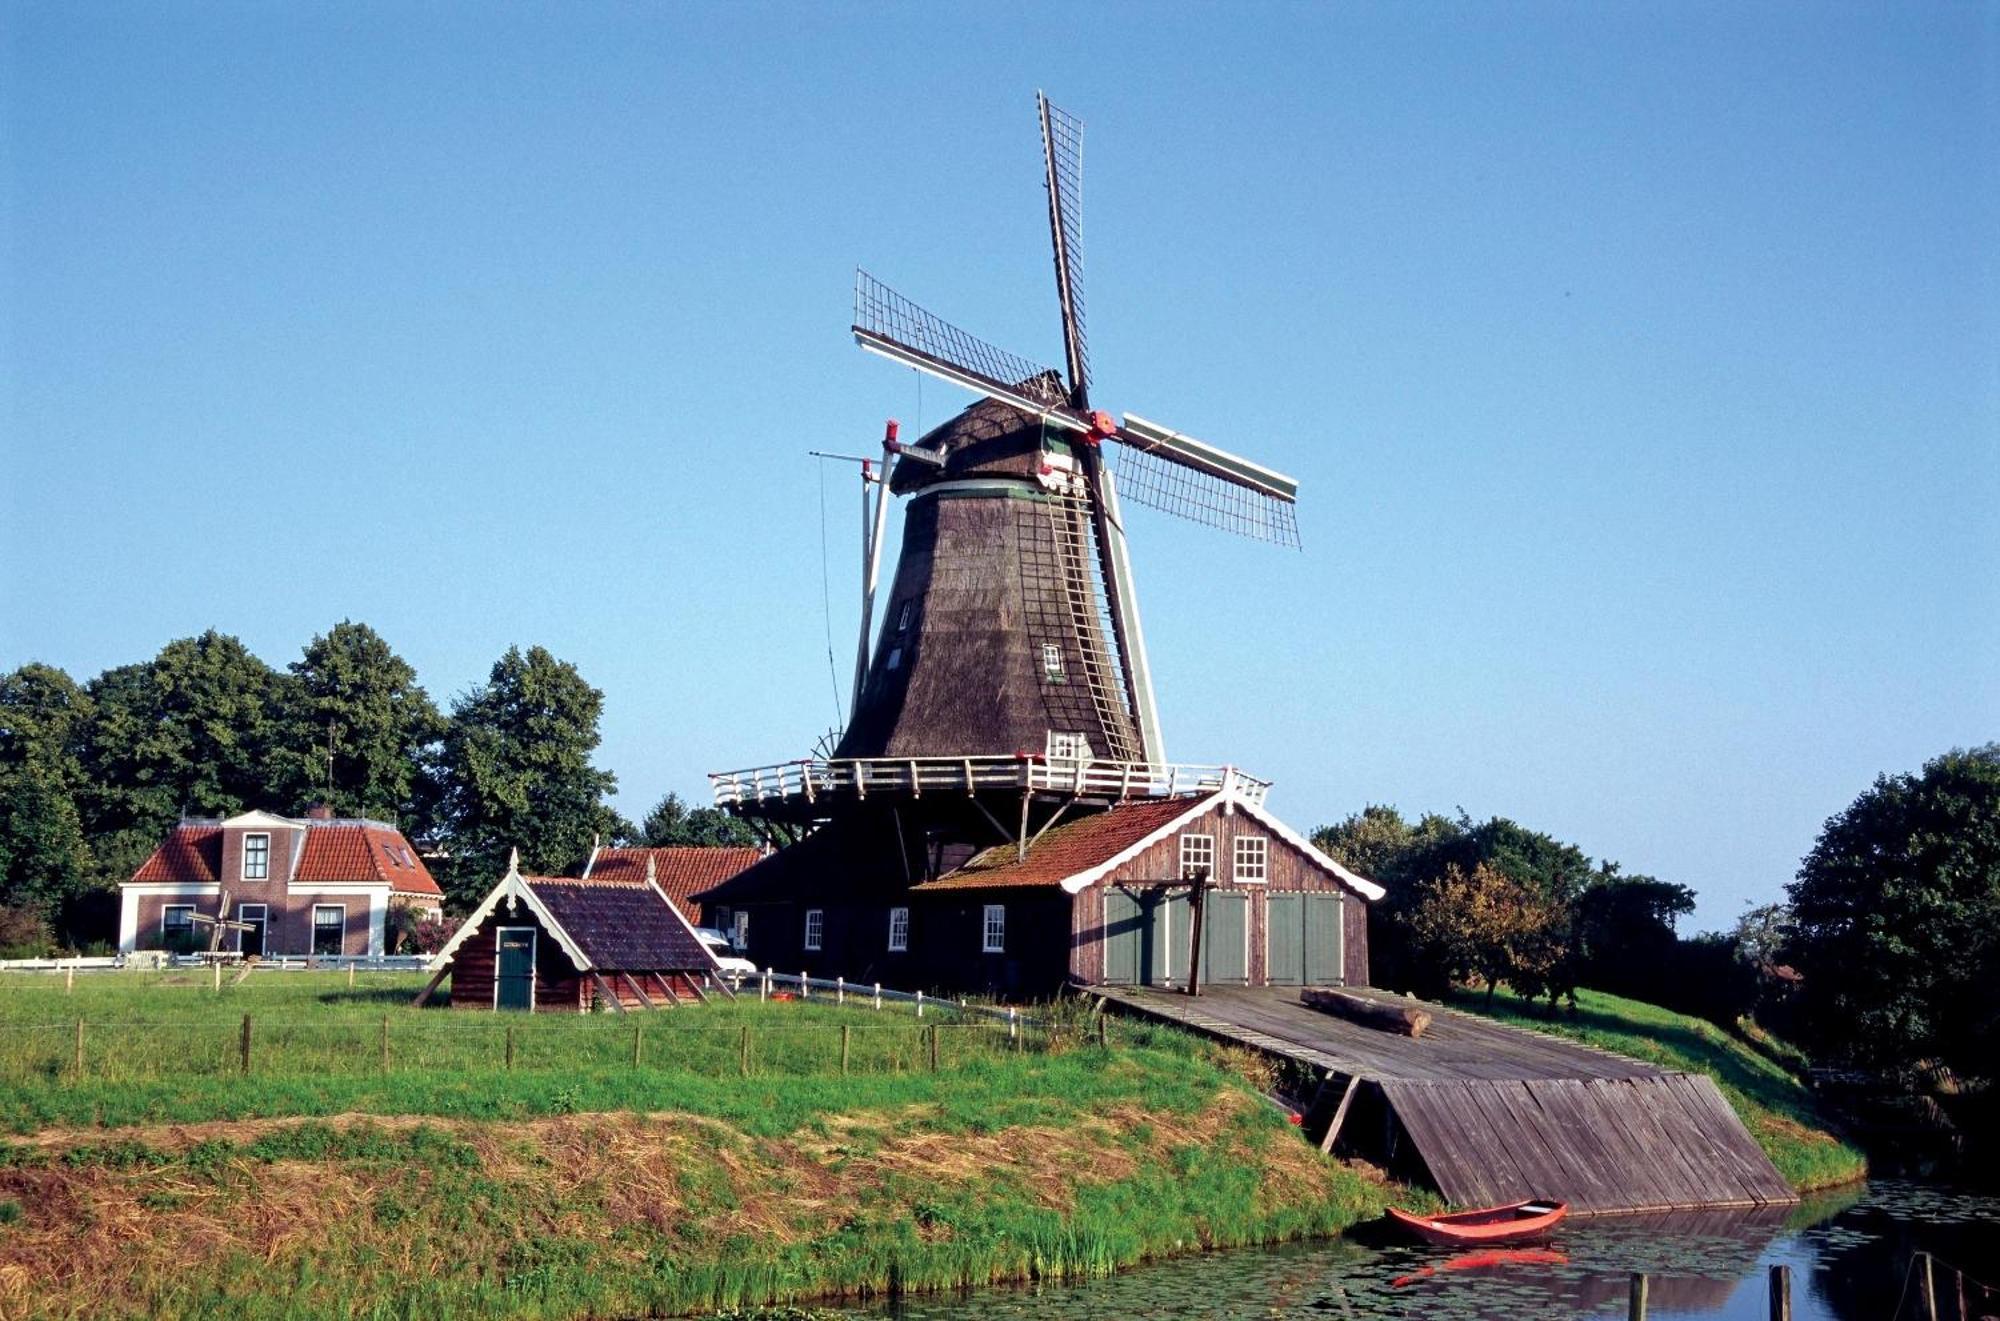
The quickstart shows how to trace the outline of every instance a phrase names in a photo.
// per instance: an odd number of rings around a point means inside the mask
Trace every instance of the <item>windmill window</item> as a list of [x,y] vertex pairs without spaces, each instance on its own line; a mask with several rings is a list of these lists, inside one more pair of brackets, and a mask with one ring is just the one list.
[[315,956],[336,956],[342,953],[346,922],[344,905],[314,905],[313,912],[312,952]]
[[1261,836],[1244,836],[1235,837],[1233,848],[1233,877],[1236,882],[1264,883],[1268,878],[1268,840]]
[[1055,643],[1044,643],[1042,649],[1043,676],[1048,682],[1066,682],[1064,654],[1060,645]]
[[1091,751],[1086,735],[1080,733],[1052,732],[1048,736],[1046,754],[1050,760],[1081,761],[1090,759]]
[[903,652],[902,646],[896,646],[891,648],[886,661],[886,669],[893,671],[901,667]]
[[268,878],[269,870],[270,838],[269,834],[246,834],[243,839],[242,880],[263,880]]
[[907,951],[909,932],[909,909],[905,907],[891,907],[888,916],[888,950],[894,952]]
[[1005,923],[1006,911],[1004,905],[985,905],[983,914],[982,953],[1004,953]]
[[906,601],[901,604],[898,613],[896,627],[896,631],[900,632],[905,631],[910,627],[914,611],[914,602]]
[[805,912],[803,948],[808,951],[818,951],[822,949],[824,923],[823,909],[810,909]]
[[1197,873],[1213,875],[1215,853],[1213,836],[1208,834],[1181,834],[1180,839],[1180,865],[1183,878],[1190,878]]

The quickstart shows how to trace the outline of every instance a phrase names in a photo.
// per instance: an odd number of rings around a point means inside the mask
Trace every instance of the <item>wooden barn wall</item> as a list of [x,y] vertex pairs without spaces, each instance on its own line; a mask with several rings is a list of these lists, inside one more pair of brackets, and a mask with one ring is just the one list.
[[453,1007],[492,1011],[495,997],[496,934],[499,927],[532,927],[538,930],[534,998],[536,1011],[578,1011],[586,1006],[586,978],[578,973],[557,941],[524,904],[511,916],[503,902],[456,951],[451,962],[451,1003]]
[[[607,971],[600,973],[613,992],[611,997],[605,996],[588,974],[584,974],[584,992],[591,1005],[608,1004],[613,1000],[624,1009],[667,1008],[679,1004],[699,1003],[696,979],[683,972],[640,970],[631,972]],[[673,997],[660,988],[661,978],[672,988]]]
[[[1046,995],[1062,987],[1068,974],[1070,898],[1056,886],[1000,892],[939,892],[859,903],[771,903],[739,905],[749,916],[748,957],[760,967],[827,978],[839,976],[860,984],[880,983],[897,989],[936,989],[989,994]],[[983,952],[984,905],[998,902],[1006,907],[1006,951],[995,955]],[[908,951],[888,950],[888,914],[892,905],[910,908]],[[815,906],[824,912],[820,951],[804,950],[804,914]]]
[[[1263,895],[1274,892],[1332,893],[1342,895],[1343,981],[1348,985],[1368,986],[1367,902],[1322,871],[1303,853],[1246,813],[1229,813],[1219,807],[1151,846],[1076,897],[1071,936],[1070,974],[1086,984],[1103,980],[1104,889],[1114,885],[1170,882],[1180,878],[1180,835],[1205,833],[1215,838],[1214,889],[1249,894],[1249,980],[1253,986],[1267,982],[1267,914]],[[1267,840],[1267,881],[1239,883],[1234,880],[1234,842],[1239,834]]]

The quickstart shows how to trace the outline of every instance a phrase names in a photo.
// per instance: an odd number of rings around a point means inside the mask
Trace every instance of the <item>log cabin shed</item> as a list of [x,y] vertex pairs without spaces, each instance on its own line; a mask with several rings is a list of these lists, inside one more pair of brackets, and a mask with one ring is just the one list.
[[657,1008],[705,998],[707,990],[720,986],[717,963],[680,910],[651,882],[524,876],[515,858],[506,874],[431,963],[432,980],[417,1000],[421,1004],[448,975],[450,979],[453,1008],[588,1012],[600,1005],[620,1012],[628,1008]]

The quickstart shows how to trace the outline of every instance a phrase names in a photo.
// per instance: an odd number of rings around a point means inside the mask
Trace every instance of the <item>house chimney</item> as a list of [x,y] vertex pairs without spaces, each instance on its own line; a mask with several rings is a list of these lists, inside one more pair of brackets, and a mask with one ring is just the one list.
[[331,803],[322,801],[309,808],[306,813],[307,819],[325,821],[334,819],[334,809]]

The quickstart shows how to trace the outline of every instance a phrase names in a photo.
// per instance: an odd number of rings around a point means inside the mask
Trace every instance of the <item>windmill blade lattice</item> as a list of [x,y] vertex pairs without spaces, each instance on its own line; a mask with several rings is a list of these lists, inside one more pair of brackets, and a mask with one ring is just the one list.
[[1059,297],[1063,313],[1065,342],[1074,400],[1086,400],[1090,382],[1090,370],[1086,340],[1084,305],[1081,291],[1083,270],[1082,219],[1082,124],[1038,94],[1046,167],[1046,185],[1050,193],[1051,227]]
[[1059,385],[1060,378],[1053,370],[990,344],[932,314],[862,270],[857,270],[853,329],[867,348],[869,335],[900,349],[916,351],[917,359],[903,358],[914,366],[925,366],[921,358],[976,379],[980,387],[1001,396],[1016,395],[1047,408],[1065,408],[1068,402]]
[[1115,452],[1114,470],[1119,498],[1228,532],[1292,548],[1300,547],[1294,504],[1258,490],[1227,481],[1166,456],[1131,444],[1106,447]]

